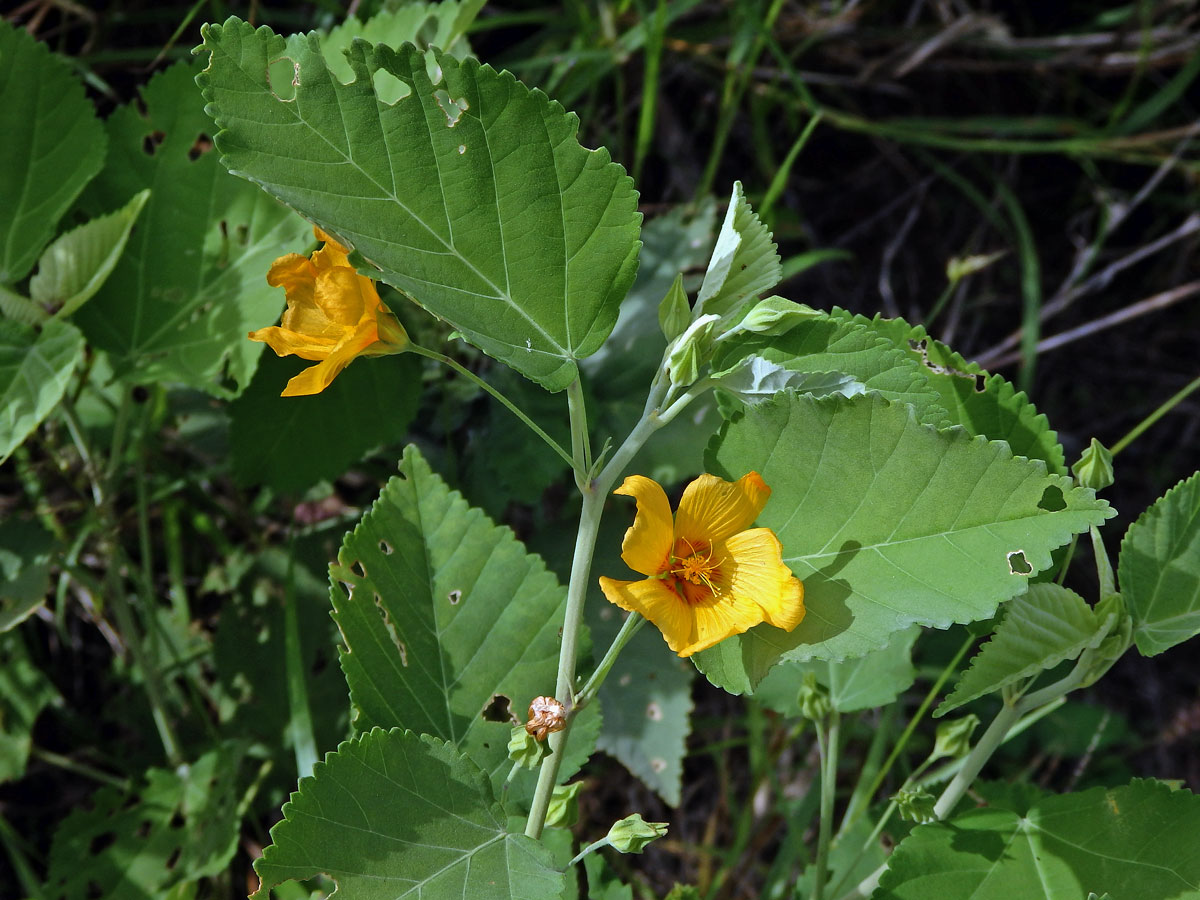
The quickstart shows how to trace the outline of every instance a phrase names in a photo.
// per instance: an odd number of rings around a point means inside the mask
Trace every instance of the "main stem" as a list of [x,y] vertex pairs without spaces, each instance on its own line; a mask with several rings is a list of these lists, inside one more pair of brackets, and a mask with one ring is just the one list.
[[832,830],[836,783],[840,717],[838,711],[831,711],[823,728],[818,729],[818,736],[825,735],[818,743],[821,751],[820,814],[814,883],[811,900],[823,900],[828,870],[828,859]]

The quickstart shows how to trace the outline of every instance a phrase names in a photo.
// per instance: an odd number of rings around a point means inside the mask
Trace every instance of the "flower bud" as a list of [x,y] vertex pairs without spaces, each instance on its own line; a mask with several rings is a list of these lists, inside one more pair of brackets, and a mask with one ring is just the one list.
[[970,738],[980,721],[977,715],[970,714],[962,718],[953,720],[944,720],[937,726],[935,746],[929,758],[936,759],[947,757],[952,758],[961,758],[969,752],[970,746]]
[[549,733],[560,731],[566,727],[566,710],[562,703],[553,697],[539,696],[532,701],[528,710],[528,720],[524,727],[529,734],[533,736],[539,741],[543,741]]
[[797,701],[799,706],[801,715],[811,721],[819,721],[828,716],[832,708],[828,688],[818,682],[814,673],[810,671],[805,673],[803,683],[798,693]]
[[566,785],[558,785],[553,790],[547,811],[545,825],[549,827],[570,827],[577,823],[579,815],[577,796],[584,782],[576,782]]
[[919,789],[903,789],[891,798],[896,804],[901,816],[906,820],[922,824],[931,822],[935,820],[934,810],[935,798],[927,791]]
[[1114,480],[1113,458],[1111,452],[1096,439],[1092,438],[1089,446],[1071,469],[1079,485],[1098,491],[1113,484]]
[[779,296],[774,295],[756,302],[736,326],[721,337],[723,338],[739,332],[749,332],[773,336],[784,334],[801,321],[823,315],[807,305],[797,303]]
[[686,292],[684,291],[682,274],[678,274],[674,281],[659,305],[658,314],[660,328],[668,341],[672,341],[686,330],[691,320],[692,312]]
[[621,853],[641,853],[650,842],[665,835],[668,829],[668,823],[646,822],[639,813],[635,813],[617,822],[611,827],[607,836],[608,844]]
[[677,386],[688,386],[698,379],[700,366],[707,363],[712,349],[712,332],[718,320],[718,315],[703,315],[692,323],[677,340],[670,352],[666,363],[671,383]]

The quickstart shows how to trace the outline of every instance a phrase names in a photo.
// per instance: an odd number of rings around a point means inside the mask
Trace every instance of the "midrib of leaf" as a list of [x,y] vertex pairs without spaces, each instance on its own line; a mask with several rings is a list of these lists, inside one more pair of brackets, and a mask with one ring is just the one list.
[[[551,345],[567,358],[573,358],[573,354],[561,345],[552,337],[513,300],[510,293],[504,292],[482,272],[452,244],[448,244],[427,222],[419,217],[400,200],[394,191],[381,184],[338,147],[334,145],[301,116],[293,101],[289,109],[295,121],[303,126],[340,156],[364,177],[366,181],[376,186],[384,196],[397,204],[411,219],[422,227],[439,243],[497,293],[493,298],[449,285],[426,281],[425,283],[435,284],[439,287],[488,299],[498,300],[506,304],[515,311]],[[233,60],[235,68],[242,73],[253,90],[260,90],[262,86],[239,65],[237,60]],[[405,102],[416,97],[423,110],[427,109],[414,88],[410,94],[397,102]],[[446,211],[443,182],[439,162],[438,166],[439,178],[439,189],[443,196],[443,210]],[[506,283],[511,283],[509,268],[505,248],[504,264]],[[502,235],[504,234],[504,223],[497,206],[498,222]],[[493,186],[496,182],[492,157],[489,144],[488,151],[489,164],[493,166]],[[335,88],[333,92],[336,97],[340,112],[341,106],[341,95]],[[480,130],[485,142],[487,142],[487,130],[481,125]],[[389,149],[389,168],[394,178],[395,170],[391,163],[391,158]],[[335,76],[330,72],[331,80],[343,87]],[[344,130],[347,146],[352,143],[348,134]],[[516,349],[517,345],[502,341],[498,341]],[[448,227],[452,228],[447,210],[447,219]],[[426,134],[430,136],[432,149],[432,136],[426,127]],[[342,234],[355,233],[342,230]],[[566,276],[566,265],[564,264],[564,279]],[[377,113],[376,122],[380,121]],[[561,192],[559,201],[561,209]],[[556,175],[558,170],[556,164],[555,169]],[[436,161],[436,153],[432,154]],[[422,281],[414,277],[414,281]],[[374,199],[365,197],[359,199]]]

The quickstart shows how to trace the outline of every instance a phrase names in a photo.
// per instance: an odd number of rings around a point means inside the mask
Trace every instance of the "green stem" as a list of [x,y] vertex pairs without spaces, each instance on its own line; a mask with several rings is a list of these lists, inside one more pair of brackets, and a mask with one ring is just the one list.
[[840,715],[835,709],[828,716],[825,728],[818,727],[817,732],[821,760],[820,813],[813,889],[811,895],[812,900],[822,900],[828,873],[828,859],[832,830],[836,785],[840,719]]
[[474,373],[450,357],[412,343],[406,350],[446,365],[465,377],[496,399],[536,434],[570,466],[575,469],[576,461],[565,449],[504,395]]
[[573,465],[576,476],[576,482],[580,489],[584,489],[584,481],[590,474],[592,467],[592,457],[590,436],[587,422],[586,407],[579,378],[575,378],[567,388],[568,406],[570,421]]
[[1160,406],[1114,445],[1110,452],[1114,457],[1124,449],[1150,427],[1198,388],[1200,388],[1200,375],[1192,381]]
[[628,642],[641,628],[645,623],[645,618],[635,611],[628,616],[597,668],[576,696],[576,710],[580,709],[593,699],[605,680],[620,653]]
[[584,847],[567,865],[567,870],[569,870],[575,865],[588,855],[606,846],[610,846],[611,842],[607,836]]
[[68,397],[64,396],[59,404],[73,442],[78,450],[90,483],[93,500],[97,507],[102,506],[104,501],[104,493],[101,481],[101,474],[90,451],[82,425],[78,418],[73,405]]
[[293,534],[289,555],[284,603],[285,649],[285,665],[290,716],[288,723],[297,769],[297,777],[301,778],[311,773],[318,758],[311,711],[308,696],[298,616],[294,568],[295,546]]
[[962,766],[940,796],[934,807],[934,815],[937,820],[944,820],[954,808],[1013,726],[1019,720],[1021,713],[1020,704],[1011,704],[1005,703],[982,736],[968,754]]
[[66,756],[34,746],[30,751],[30,755],[35,758],[47,763],[106,785],[111,786],[122,792],[128,791],[130,784],[129,779],[115,776]]

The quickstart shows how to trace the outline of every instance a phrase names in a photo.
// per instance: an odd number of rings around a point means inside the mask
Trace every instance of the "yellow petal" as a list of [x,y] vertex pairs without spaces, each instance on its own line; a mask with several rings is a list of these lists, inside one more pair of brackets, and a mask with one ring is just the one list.
[[352,327],[369,311],[372,317],[379,304],[378,296],[370,279],[360,276],[350,267],[336,267],[320,273],[316,281],[314,301],[316,306],[331,323]]
[[295,355],[311,360],[323,360],[337,347],[337,341],[299,333],[277,326],[271,326],[248,333],[249,339],[266,343],[280,356]]
[[749,527],[761,512],[771,492],[757,472],[752,471],[737,481],[731,483],[710,474],[702,474],[685,488],[676,515],[675,536],[695,544],[717,542]]
[[358,332],[354,333],[335,348],[318,365],[310,367],[290,379],[281,396],[298,396],[316,394],[324,390],[343,369],[367,347],[374,342],[374,321],[366,321]]
[[787,631],[793,630],[804,617],[803,585],[783,562],[781,556],[782,548],[775,534],[768,528],[758,528],[741,532],[727,539],[723,545],[727,561],[722,568],[722,589],[738,604],[753,604],[760,608],[763,621]]
[[695,621],[695,636],[692,643],[678,652],[680,656],[689,656],[734,635],[743,633],[764,620],[763,609],[755,603],[721,594],[717,594],[700,603],[693,605],[691,610]]
[[695,642],[695,619],[689,606],[658,578],[634,582],[624,582],[600,576],[599,582],[601,589],[608,600],[626,610],[639,612],[659,629],[672,650],[681,655],[690,655],[694,650],[683,652]]
[[348,259],[349,249],[318,227],[314,226],[314,234],[317,239],[324,242],[324,246],[313,253],[312,260],[313,264],[320,270],[335,267],[349,267]]
[[633,524],[626,532],[622,545],[622,558],[631,569],[642,574],[652,576],[660,573],[668,561],[673,543],[673,529],[669,502],[663,489],[651,479],[638,475],[626,477],[622,485],[613,493],[633,497],[637,502],[637,510]]

